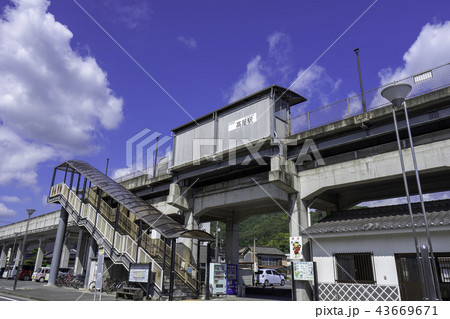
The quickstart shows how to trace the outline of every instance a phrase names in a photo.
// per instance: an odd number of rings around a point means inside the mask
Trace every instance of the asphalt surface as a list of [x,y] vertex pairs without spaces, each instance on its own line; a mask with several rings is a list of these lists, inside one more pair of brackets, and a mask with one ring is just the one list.
[[[12,290],[14,282],[14,280],[0,279],[0,301],[7,301],[7,298],[17,300],[49,301],[94,301],[94,293],[92,293],[87,290],[81,289],[77,290],[73,288],[63,287],[57,287],[49,286],[45,283],[34,282],[30,281],[18,281],[17,284],[16,291]],[[115,301],[115,294],[109,295],[105,293],[102,293],[102,301]],[[98,300],[98,293],[95,298]]]
[[[34,282],[30,281],[18,281],[15,292],[12,288],[14,281],[12,280],[0,279],[0,301],[26,300],[35,301],[94,301],[99,299],[98,293],[95,295],[88,290],[82,289],[77,290],[73,288],[49,286],[45,283]],[[211,301],[266,301],[270,300],[279,301],[291,301],[291,291],[289,283],[284,287],[274,286],[264,287],[260,286],[256,287],[247,287],[245,297],[227,296],[211,296]],[[116,301],[115,294],[110,294],[102,293],[101,301]]]

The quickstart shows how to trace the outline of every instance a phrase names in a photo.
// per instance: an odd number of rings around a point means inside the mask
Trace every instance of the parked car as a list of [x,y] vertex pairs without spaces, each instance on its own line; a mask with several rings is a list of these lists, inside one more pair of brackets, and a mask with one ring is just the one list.
[[46,275],[50,273],[50,267],[40,267],[35,270],[32,275],[32,280],[35,281],[44,282],[46,279]]
[[33,269],[34,269],[34,265],[32,266],[28,265],[24,265],[20,271],[19,270],[18,278],[19,280],[23,280],[27,281],[32,279]]
[[[59,268],[58,276],[56,277],[63,276],[69,274],[73,274],[74,270],[73,271],[73,267],[61,267],[63,268]],[[45,276],[44,279],[46,281],[50,280],[49,279],[50,271],[48,271]]]
[[255,273],[256,277],[256,285],[261,284],[264,286],[267,286],[276,284],[282,286],[286,285],[285,284],[285,276],[272,269],[261,269]]

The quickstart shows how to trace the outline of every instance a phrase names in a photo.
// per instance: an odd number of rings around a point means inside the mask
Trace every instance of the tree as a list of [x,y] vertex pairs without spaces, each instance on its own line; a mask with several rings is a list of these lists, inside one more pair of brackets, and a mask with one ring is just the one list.
[[[24,261],[24,265],[29,265],[31,266],[36,264],[37,256],[39,248],[38,247],[34,247],[36,248],[33,248],[32,255],[30,259]],[[42,266],[47,266],[47,259],[45,255],[45,252],[43,252],[43,257]]]

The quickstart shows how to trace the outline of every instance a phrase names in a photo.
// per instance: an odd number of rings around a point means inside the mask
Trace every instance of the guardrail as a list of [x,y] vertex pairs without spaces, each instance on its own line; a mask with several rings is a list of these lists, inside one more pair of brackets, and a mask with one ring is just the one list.
[[[412,90],[408,96],[410,98],[432,92],[442,88],[450,86],[450,63],[446,64],[394,82],[388,83],[374,89],[364,92],[364,98],[366,102],[367,110],[371,110],[385,106],[391,104],[381,96],[381,91],[386,87],[394,84],[405,83],[412,85]],[[324,125],[357,115],[363,113],[361,93],[322,107],[316,108],[298,115],[291,117],[291,135],[299,133]]]

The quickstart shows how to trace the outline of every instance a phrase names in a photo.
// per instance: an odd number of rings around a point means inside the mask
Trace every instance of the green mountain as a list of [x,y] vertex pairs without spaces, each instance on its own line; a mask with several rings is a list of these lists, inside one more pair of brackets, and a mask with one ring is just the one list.
[[[289,217],[286,213],[282,212],[281,213],[261,215],[251,217],[240,223],[239,242],[239,249],[254,245],[254,238],[257,238],[256,245],[259,246],[266,246],[275,247],[286,253],[289,253]],[[220,230],[218,236],[218,242],[220,247],[224,248],[226,244],[226,224],[219,222],[218,226]],[[311,221],[313,224],[326,215],[318,213],[320,212],[313,211],[311,214]],[[211,234],[216,237],[216,222],[211,222]],[[211,246],[215,246],[214,242]]]

